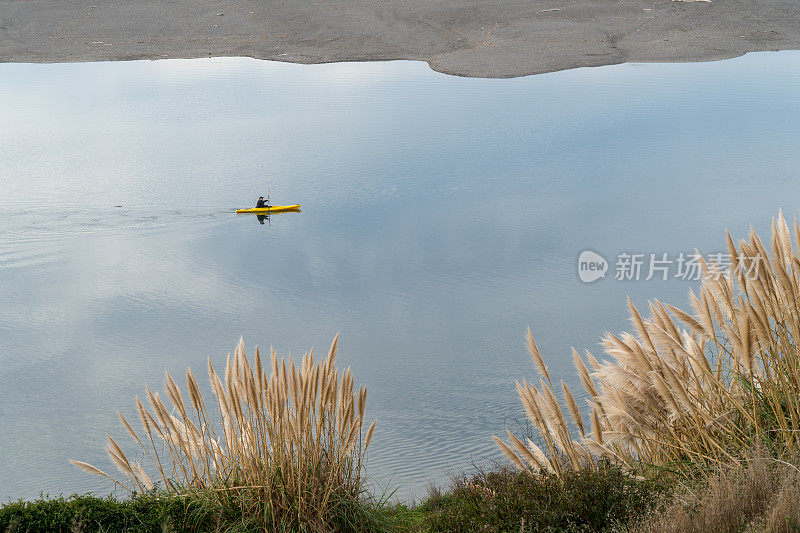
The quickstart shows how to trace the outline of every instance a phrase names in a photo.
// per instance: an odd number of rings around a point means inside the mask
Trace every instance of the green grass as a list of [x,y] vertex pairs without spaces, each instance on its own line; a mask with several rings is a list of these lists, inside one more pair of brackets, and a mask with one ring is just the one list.
[[659,500],[660,495],[667,491],[667,485],[657,479],[639,480],[625,473],[621,469],[604,462],[596,472],[588,470],[568,473],[561,480],[552,475],[533,476],[507,468],[499,468],[489,472],[477,470],[469,475],[461,474],[446,492],[434,489],[428,499],[420,505],[424,511],[423,530],[433,531],[604,531],[623,524],[640,516]]

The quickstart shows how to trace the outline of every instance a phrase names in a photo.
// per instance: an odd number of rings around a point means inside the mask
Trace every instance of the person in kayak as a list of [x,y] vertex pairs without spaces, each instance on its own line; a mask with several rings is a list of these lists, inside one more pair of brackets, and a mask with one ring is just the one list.
[[258,208],[264,208],[269,207],[268,203],[265,201],[263,196],[260,196],[255,207]]

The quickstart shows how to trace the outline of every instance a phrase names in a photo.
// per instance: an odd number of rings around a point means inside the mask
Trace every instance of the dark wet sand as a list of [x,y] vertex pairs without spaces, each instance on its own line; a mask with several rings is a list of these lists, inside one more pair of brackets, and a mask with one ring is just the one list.
[[715,0],[711,3],[631,0],[391,0],[329,0],[317,2],[300,0],[114,0],[0,0],[0,62],[51,62],[240,56],[304,63],[404,59],[424,60],[436,71],[466,76],[510,77],[578,67],[631,62],[696,61],[732,58],[747,52],[800,48],[800,3],[796,0]]

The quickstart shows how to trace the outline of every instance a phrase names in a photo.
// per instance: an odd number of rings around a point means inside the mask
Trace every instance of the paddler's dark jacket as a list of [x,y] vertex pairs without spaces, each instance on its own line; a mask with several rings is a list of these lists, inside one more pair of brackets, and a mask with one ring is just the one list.
[[259,199],[255,207],[258,208],[262,208],[267,207],[267,204],[265,200],[261,199]]

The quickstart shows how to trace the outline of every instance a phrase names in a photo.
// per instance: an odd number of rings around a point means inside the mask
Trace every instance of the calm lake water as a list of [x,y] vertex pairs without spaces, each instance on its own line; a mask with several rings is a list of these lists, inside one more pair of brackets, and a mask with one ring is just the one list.
[[[627,328],[625,297],[641,304],[653,296],[681,306],[694,282],[683,280],[615,281],[618,253],[723,252],[724,228],[743,238],[751,224],[764,231],[779,208],[792,217],[800,206],[800,52],[759,53],[717,63],[621,65],[506,80],[464,79],[434,73],[424,63],[402,62],[305,66],[241,59],[32,65],[0,63],[0,499],[84,491],[111,492],[111,484],[75,469],[66,460],[73,457],[111,469],[103,450],[105,432],[125,437],[115,411],[133,413],[134,397],[148,386],[160,388],[164,370],[181,375],[188,365],[201,374],[208,356],[220,367],[242,334],[248,348],[273,345],[281,355],[300,355],[311,346],[323,352],[340,330],[340,366],[351,366],[358,383],[369,387],[368,415],[379,419],[368,467],[373,481],[405,498],[421,495],[429,482],[445,482],[448,473],[499,456],[491,439],[522,418],[514,380],[535,375],[523,341],[530,324],[555,376],[574,384],[569,348],[598,350],[601,333]],[[303,213],[274,215],[269,225],[231,212],[250,205],[269,188],[273,203],[303,203]],[[577,257],[588,248],[609,261],[607,277],[587,285],[578,279]]]

